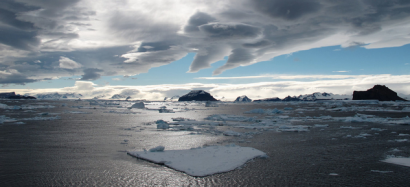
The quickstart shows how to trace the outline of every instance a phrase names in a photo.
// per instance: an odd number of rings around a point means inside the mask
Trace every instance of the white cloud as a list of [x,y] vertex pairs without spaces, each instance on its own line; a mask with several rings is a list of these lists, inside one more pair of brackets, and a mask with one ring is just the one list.
[[231,77],[199,77],[194,79],[216,80],[221,80],[240,79],[256,79],[263,78],[282,79],[290,80],[297,79],[342,79],[353,78],[368,77],[373,75],[261,75],[259,76],[251,76]]
[[82,67],[82,65],[66,57],[60,56],[59,63],[60,68],[67,69],[74,69]]
[[332,72],[345,73],[350,72],[348,71],[332,71]]

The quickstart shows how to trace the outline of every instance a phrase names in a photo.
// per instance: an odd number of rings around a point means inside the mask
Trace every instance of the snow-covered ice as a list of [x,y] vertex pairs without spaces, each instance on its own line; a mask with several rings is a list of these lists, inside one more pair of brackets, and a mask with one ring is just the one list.
[[384,162],[394,164],[410,167],[410,158],[398,157],[392,157],[388,158],[384,160],[381,161]]
[[234,145],[228,145],[226,146],[214,146],[194,148],[186,150],[164,150],[159,152],[137,151],[126,151],[130,155],[159,164],[163,164],[175,170],[184,172],[192,176],[206,176],[218,173],[228,172],[237,168],[246,163],[247,161],[256,157],[267,157],[266,153],[250,147],[242,147]]

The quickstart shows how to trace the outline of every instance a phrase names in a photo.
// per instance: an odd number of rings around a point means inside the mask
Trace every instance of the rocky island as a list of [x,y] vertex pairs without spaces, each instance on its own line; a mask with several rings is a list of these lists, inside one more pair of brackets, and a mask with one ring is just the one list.
[[178,101],[217,101],[212,95],[207,92],[203,90],[195,90],[191,91],[187,94],[184,95],[180,97]]

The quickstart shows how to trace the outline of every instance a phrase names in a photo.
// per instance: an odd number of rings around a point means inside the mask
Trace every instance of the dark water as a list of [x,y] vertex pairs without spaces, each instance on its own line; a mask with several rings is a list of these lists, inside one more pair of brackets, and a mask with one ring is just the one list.
[[[0,125],[0,186],[408,186],[410,182],[410,168],[381,162],[394,147],[403,150],[394,155],[410,157],[410,142],[387,142],[398,138],[398,133],[410,133],[410,126],[366,123],[357,123],[353,125],[369,128],[383,128],[388,130],[380,132],[378,136],[364,138],[342,138],[348,134],[356,135],[367,130],[339,129],[343,125],[352,125],[340,122],[326,122],[330,125],[326,130],[312,129],[308,132],[290,133],[283,133],[272,131],[266,131],[244,142],[238,142],[237,138],[211,134],[191,135],[186,131],[168,131],[156,130],[154,125],[146,125],[146,123],[161,119],[170,121],[172,117],[184,117],[200,120],[211,114],[218,113],[243,115],[243,112],[255,108],[282,108],[290,106],[282,103],[271,105],[224,105],[211,109],[198,106],[196,110],[177,113],[159,113],[155,111],[146,111],[139,114],[126,114],[104,113],[112,109],[107,108],[87,109],[70,108],[70,106],[82,105],[86,106],[88,102],[34,101],[24,101],[17,103],[0,102],[10,105],[17,105],[27,102],[34,104],[41,102],[57,106],[51,109],[35,109],[36,112],[24,112],[24,110],[0,110],[1,114],[13,118],[30,117],[42,112],[49,112],[49,116],[59,115],[62,119],[47,121],[27,121],[23,124],[4,123]],[[137,159],[126,154],[126,150],[149,148],[162,144],[168,149],[187,149],[207,144],[232,143],[244,146],[254,147],[268,154],[269,159],[256,159],[233,171],[205,177],[193,177],[169,168]],[[324,112],[315,110],[302,113],[291,113],[290,116],[304,115],[315,116],[325,115],[338,116],[352,116],[356,112]],[[407,113],[366,112],[384,117],[404,117]],[[93,112],[90,114],[72,114],[65,111],[74,111]],[[315,108],[317,104],[301,104],[301,108]],[[303,125],[313,125],[313,122],[294,122]],[[388,173],[378,173],[371,170],[392,171]],[[62,108],[61,103],[68,103]],[[336,176],[328,175],[335,172]]]

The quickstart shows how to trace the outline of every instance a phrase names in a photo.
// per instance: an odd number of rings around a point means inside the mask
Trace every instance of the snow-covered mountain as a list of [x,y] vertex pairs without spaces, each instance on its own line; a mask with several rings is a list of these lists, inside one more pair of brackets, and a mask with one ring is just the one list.
[[269,98],[256,100],[252,101],[254,102],[260,102],[275,101],[281,101],[283,100],[277,97],[272,97],[274,98]]
[[269,101],[308,101],[327,100],[351,100],[353,96],[349,95],[342,95],[329,93],[323,92],[324,93],[316,92],[312,94],[308,94],[297,96],[288,96],[282,99],[278,98],[278,97],[263,99],[258,100],[254,100],[254,102]]
[[66,99],[78,99],[83,97],[83,95],[82,94],[72,93],[66,93],[60,94],[56,92],[55,93],[51,93],[37,94],[34,96],[38,99],[49,99],[53,100]]
[[118,94],[113,95],[110,99],[119,100],[128,98],[130,96]]
[[303,101],[307,101],[324,100],[351,100],[352,98],[352,96],[348,95],[342,95],[329,93],[323,92],[324,93],[316,92],[312,94],[301,95],[297,98]]
[[165,97],[164,100],[165,101],[179,101],[177,100],[181,97],[178,95],[174,95],[176,96],[169,97]]
[[237,97],[235,101],[233,102],[252,102],[251,98],[250,100],[246,95],[241,96]]

